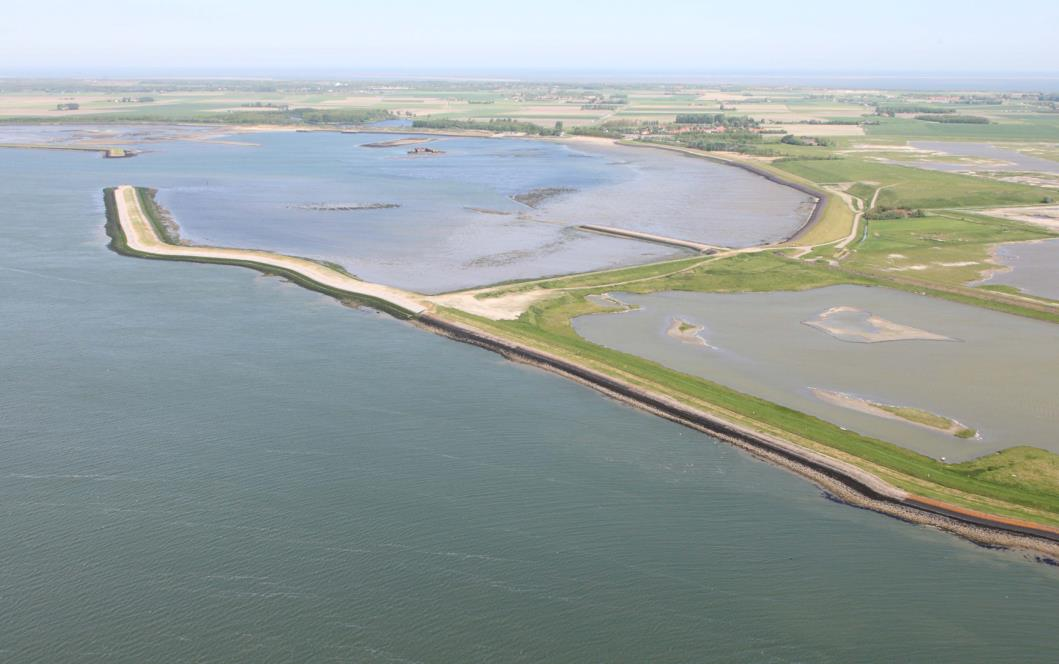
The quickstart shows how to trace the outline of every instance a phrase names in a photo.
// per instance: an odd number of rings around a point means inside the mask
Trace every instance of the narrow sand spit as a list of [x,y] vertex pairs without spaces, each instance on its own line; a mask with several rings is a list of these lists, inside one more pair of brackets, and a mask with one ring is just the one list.
[[909,326],[901,325],[874,315],[869,312],[851,306],[837,306],[824,311],[812,319],[803,322],[803,324],[823,331],[843,341],[862,343],[871,343],[906,340],[923,340],[954,341],[954,339]]
[[845,150],[841,152],[903,152],[925,154],[940,154],[935,151],[908,145],[892,144],[855,144],[851,150]]
[[587,295],[585,299],[594,304],[605,307],[613,307],[616,309],[606,313],[625,313],[640,309],[638,305],[634,306],[619,299],[609,292],[606,292],[598,295]]
[[938,431],[956,436],[961,432],[970,430],[962,424],[953,419],[942,416],[936,416],[949,422],[948,427],[936,427],[928,424],[903,417],[883,407],[897,408],[890,404],[881,404],[859,397],[845,393],[810,387],[810,392],[819,399],[830,404],[875,416],[898,421],[934,431]]
[[408,137],[379,142],[362,144],[361,147],[368,148],[385,148],[433,142],[438,139],[427,137]]
[[159,238],[143,210],[134,187],[125,184],[116,189],[114,198],[117,208],[118,218],[130,249],[153,255],[251,262],[293,271],[322,285],[349,293],[383,300],[414,314],[419,314],[426,310],[419,295],[391,287],[362,281],[343,273],[310,260],[257,250],[200,246],[180,246],[167,243]]

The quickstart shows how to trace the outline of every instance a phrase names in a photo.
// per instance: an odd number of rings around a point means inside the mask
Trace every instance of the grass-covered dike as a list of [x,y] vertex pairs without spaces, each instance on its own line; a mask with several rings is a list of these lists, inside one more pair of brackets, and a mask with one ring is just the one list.
[[577,316],[608,310],[585,297],[606,293],[614,282],[631,281],[620,286],[622,291],[644,293],[670,289],[706,292],[734,292],[807,289],[839,284],[881,286],[871,278],[800,261],[792,261],[771,253],[757,253],[717,260],[683,261],[693,267],[661,276],[657,265],[599,274],[553,279],[536,285],[564,291],[535,305],[515,321],[491,320],[448,308],[440,313],[501,337],[552,353],[727,419],[744,424],[854,463],[913,493],[979,511],[1059,526],[1059,455],[1032,447],[1014,447],[961,464],[947,464],[891,443],[849,431],[821,419],[661,365],[640,357],[595,345],[576,334],[569,322]]

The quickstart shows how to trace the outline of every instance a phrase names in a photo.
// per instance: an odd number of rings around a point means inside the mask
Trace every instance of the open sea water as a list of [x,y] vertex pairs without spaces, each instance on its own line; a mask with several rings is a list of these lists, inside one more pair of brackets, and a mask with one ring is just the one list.
[[[0,662],[582,662],[586,661],[729,662],[1053,662],[1059,617],[1059,569],[826,500],[817,487],[710,438],[619,404],[575,384],[368,311],[347,309],[322,296],[239,268],[136,260],[107,251],[100,184],[65,171],[65,162],[97,156],[27,152],[0,153]],[[128,169],[137,163],[97,161],[93,169]]]

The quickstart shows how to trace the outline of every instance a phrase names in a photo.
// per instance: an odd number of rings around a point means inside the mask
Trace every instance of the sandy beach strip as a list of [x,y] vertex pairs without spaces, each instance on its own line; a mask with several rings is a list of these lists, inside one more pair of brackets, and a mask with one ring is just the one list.
[[114,197],[118,220],[125,235],[128,246],[135,251],[149,255],[169,257],[201,258],[210,260],[252,263],[294,272],[325,287],[349,293],[353,297],[358,295],[381,300],[414,315],[423,313],[427,309],[416,294],[396,288],[363,281],[311,260],[258,250],[170,244],[159,238],[141,205],[136,189],[128,184],[116,188]]

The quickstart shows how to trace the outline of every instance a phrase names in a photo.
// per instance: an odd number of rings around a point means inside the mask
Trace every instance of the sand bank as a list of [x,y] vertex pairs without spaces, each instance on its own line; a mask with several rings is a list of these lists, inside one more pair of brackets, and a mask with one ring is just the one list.
[[714,348],[700,335],[705,330],[704,326],[689,323],[680,319],[674,318],[671,321],[666,331],[667,336],[674,338],[684,343],[710,348]]
[[813,395],[825,402],[841,407],[876,416],[900,421],[925,428],[950,434],[962,438],[975,437],[975,432],[954,419],[917,409],[876,402],[849,394],[815,388],[809,388]]
[[824,311],[812,319],[802,322],[806,325],[821,330],[840,340],[858,343],[872,343],[907,340],[921,340],[954,341],[952,338],[892,322],[857,308],[848,306],[837,306]]
[[362,144],[361,147],[368,148],[384,148],[395,147],[432,142],[437,139],[424,137],[410,137],[408,138],[402,138],[386,141]]

